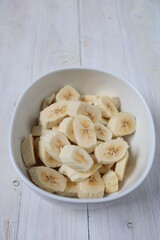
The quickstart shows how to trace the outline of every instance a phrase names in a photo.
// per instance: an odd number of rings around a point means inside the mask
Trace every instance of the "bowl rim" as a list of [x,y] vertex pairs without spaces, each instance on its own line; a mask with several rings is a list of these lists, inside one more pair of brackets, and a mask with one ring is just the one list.
[[[9,131],[9,153],[12,164],[17,173],[23,181],[27,186],[38,194],[43,196],[52,200],[59,201],[63,203],[74,203],[78,204],[83,203],[87,204],[90,203],[103,203],[108,202],[119,199],[127,195],[136,189],[144,180],[148,174],[151,168],[152,164],[154,160],[155,148],[155,131],[154,124],[151,112],[146,102],[143,97],[135,87],[127,81],[116,75],[109,72],[107,72],[103,70],[93,68],[81,67],[66,67],[68,68],[62,67],[64,68],[59,68],[41,76],[37,80],[30,84],[29,85],[23,92],[20,97],[17,103],[13,112],[10,124]],[[117,194],[112,194],[108,196],[103,198],[91,199],[81,199],[75,198],[65,197],[50,193],[40,188],[34,184],[23,174],[14,158],[13,149],[13,128],[16,114],[18,110],[20,103],[23,98],[24,94],[28,92],[37,82],[42,80],[42,78],[46,77],[53,74],[54,73],[56,73],[64,71],[73,71],[71,70],[85,71],[83,70],[94,72],[92,71],[110,75],[111,76],[116,78],[126,84],[134,91],[135,91],[143,103],[149,119],[151,129],[152,145],[150,156],[148,163],[145,170],[141,176],[129,189],[125,190],[124,191]]]

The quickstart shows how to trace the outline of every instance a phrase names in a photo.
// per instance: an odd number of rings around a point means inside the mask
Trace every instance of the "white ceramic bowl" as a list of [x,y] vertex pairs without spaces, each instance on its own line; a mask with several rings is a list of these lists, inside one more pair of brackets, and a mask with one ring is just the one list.
[[[78,68],[73,68],[69,69],[63,69],[47,74],[31,85],[25,92],[20,99],[17,105],[13,115],[10,127],[9,144],[10,155],[12,163],[18,174],[27,185],[31,189],[47,200],[52,201],[57,200],[57,201],[73,203],[99,203],[112,201],[120,198],[131,192],[140,185],[147,175],[153,162],[155,149],[155,132],[152,117],[149,109],[145,101],[138,91],[133,86],[117,77],[105,72],[90,69]],[[125,179],[120,186],[120,190],[116,193],[108,195],[100,199],[79,199],[63,197],[49,193],[41,189],[32,183],[29,178],[22,160],[21,151],[21,142],[31,131],[32,126],[35,124],[40,111],[40,107],[43,99],[53,92],[56,92],[66,84],[69,84],[76,88],[81,94],[95,94],[104,93],[119,96],[121,101],[122,110],[130,112],[136,116],[137,124],[137,128],[136,133],[126,138],[128,139],[130,147],[130,154],[129,163]]]

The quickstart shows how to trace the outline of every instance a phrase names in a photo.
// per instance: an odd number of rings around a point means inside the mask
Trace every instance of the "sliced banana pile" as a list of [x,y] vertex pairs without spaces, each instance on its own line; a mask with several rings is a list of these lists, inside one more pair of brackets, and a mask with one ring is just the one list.
[[119,188],[119,181],[123,181],[127,167],[129,157],[128,144],[122,137],[133,133],[136,129],[136,120],[133,114],[126,112],[120,111],[121,106],[120,99],[116,96],[112,97],[107,95],[100,96],[92,95],[80,95],[77,90],[68,85],[60,90],[57,94],[53,93],[45,98],[42,104],[42,110],[40,113],[38,126],[33,126],[32,130],[32,134],[26,137],[22,144],[21,149],[23,160],[28,169],[29,175],[33,183],[46,191],[67,197],[90,198],[101,198],[105,195],[110,193],[117,192]]

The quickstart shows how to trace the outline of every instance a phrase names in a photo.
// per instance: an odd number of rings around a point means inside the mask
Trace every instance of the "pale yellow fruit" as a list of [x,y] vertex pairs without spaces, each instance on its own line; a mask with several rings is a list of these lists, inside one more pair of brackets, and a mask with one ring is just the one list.
[[24,163],[27,166],[25,167],[30,167],[36,164],[36,162],[34,150],[34,140],[31,133],[30,135],[29,133],[28,137],[26,137],[21,146],[21,150],[22,156]]
[[67,108],[68,104],[65,102],[58,102],[60,103],[55,103],[51,105],[40,112],[40,124],[46,129],[51,128],[59,124],[67,115]]
[[127,151],[123,158],[119,161],[117,162],[115,168],[115,172],[117,175],[119,181],[122,181],[124,177],[126,170],[128,162],[129,154],[129,152]]
[[110,119],[108,124],[108,128],[113,132],[114,136],[118,137],[119,136],[125,136],[130,134],[136,131],[136,120],[134,115],[130,113],[126,112],[119,112],[119,113]]
[[110,193],[117,192],[118,190],[118,180],[117,176],[115,172],[111,170],[108,170],[106,174],[102,176],[103,181],[105,186],[105,193]]
[[74,119],[73,124],[74,133],[77,144],[81,147],[85,149],[90,153],[94,151],[97,142],[96,137],[96,136],[93,123],[88,116],[79,115]]
[[96,147],[95,151],[95,155],[97,160],[99,163],[108,164],[112,164],[120,160],[125,154],[129,146],[128,145],[126,141],[125,142],[122,138],[118,138],[116,139],[107,141],[107,142],[102,143]]
[[97,170],[95,173],[85,180],[81,182],[77,183],[79,188],[78,191],[78,198],[102,198],[104,194],[104,184],[100,174]]
[[57,93],[56,98],[57,102],[64,101],[75,101],[79,100],[80,96],[80,95],[77,91],[77,90],[72,87],[68,85],[64,87]]
[[37,166],[39,167],[33,167],[29,169],[29,173],[31,178],[33,182],[34,183],[41,188],[49,192],[63,192],[66,186],[66,181],[67,181],[65,177],[57,171],[54,169],[50,169],[52,168],[41,166]]

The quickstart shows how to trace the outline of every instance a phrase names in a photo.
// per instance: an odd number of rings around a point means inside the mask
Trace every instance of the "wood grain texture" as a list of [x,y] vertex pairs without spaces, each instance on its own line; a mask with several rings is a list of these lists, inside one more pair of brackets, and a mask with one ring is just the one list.
[[[1,139],[0,150],[1,154],[0,169],[0,240],[31,240],[35,239],[58,240],[97,240],[113,240],[118,239],[128,240],[132,239],[143,240],[160,239],[160,181],[159,177],[160,169],[159,159],[160,151],[160,130],[159,126],[160,112],[159,108],[160,96],[160,33],[159,29],[160,21],[160,4],[158,0],[131,0],[125,1],[111,0],[58,0],[20,1],[2,0],[0,4],[0,107],[1,114],[0,123],[0,133]],[[130,82],[142,93],[152,112],[156,129],[156,151],[154,164],[148,176],[138,189],[126,197],[109,206],[103,204],[96,206],[91,205],[80,207],[54,205],[45,201],[35,194],[22,183],[11,165],[8,152],[8,136],[10,119],[16,103],[18,99],[27,86],[42,75],[57,68],[65,66],[78,66],[93,67],[114,73]]]
[[[74,0],[64,1],[17,1],[1,1],[0,6],[0,50],[1,54],[0,63],[1,67],[0,76],[0,86],[1,96],[0,107],[3,118],[0,119],[1,127],[1,137],[3,137],[3,141],[0,146],[1,153],[0,172],[0,191],[2,198],[0,204],[0,239],[14,240],[29,239],[50,239],[87,239],[88,235],[87,213],[85,204],[82,211],[78,211],[74,208],[69,207],[65,208],[51,204],[41,199],[26,187],[17,176],[11,165],[8,153],[8,128],[15,103],[19,97],[28,85],[42,75],[56,68],[67,66],[79,65],[80,61],[79,54],[79,44],[78,19],[77,4]],[[79,233],[76,232],[79,227]]]
[[[160,131],[158,120],[160,117],[159,105],[160,97],[160,77],[159,73],[160,67],[160,48],[158,43],[160,39],[160,33],[157,25],[160,21],[158,1],[102,1],[91,1],[80,0],[80,7],[81,44],[82,58],[82,65],[92,67],[100,68],[114,73],[124,78],[135,86],[142,94],[146,100],[152,112],[155,124],[157,134],[157,143],[160,142]],[[160,195],[159,186],[160,188],[159,171],[160,173],[158,155],[160,151],[158,144],[157,144],[154,164],[148,176],[138,189],[131,194],[112,206],[106,207],[103,206],[99,209],[95,210],[89,205],[89,225],[90,239],[94,240],[101,235],[100,239],[159,239],[160,233],[160,207],[159,203]]]

